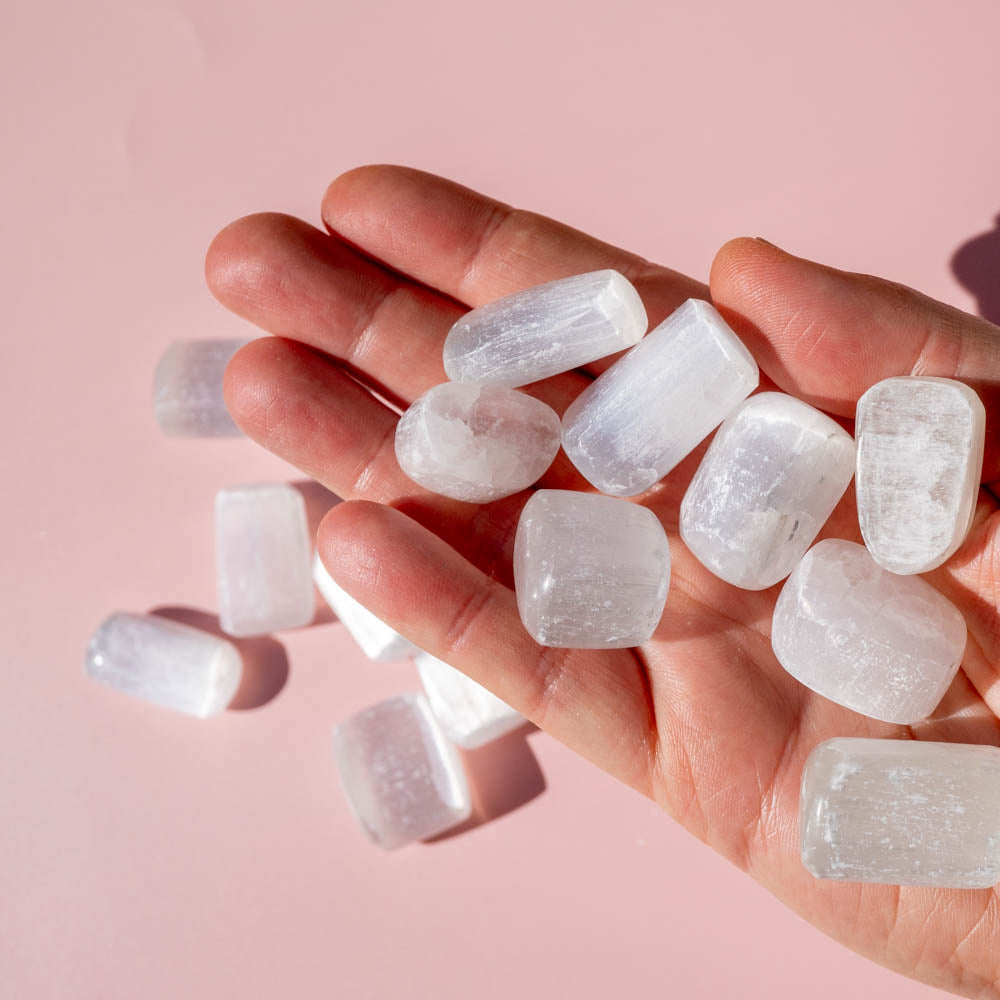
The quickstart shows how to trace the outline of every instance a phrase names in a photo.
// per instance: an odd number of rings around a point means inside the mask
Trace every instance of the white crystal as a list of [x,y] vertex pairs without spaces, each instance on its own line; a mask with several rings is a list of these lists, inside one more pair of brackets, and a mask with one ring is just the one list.
[[154,377],[154,414],[161,428],[169,436],[192,437],[234,436],[242,433],[229,415],[223,396],[223,373],[231,357],[248,341],[244,339],[183,340],[172,343],[158,361]]
[[987,888],[1000,881],[1000,750],[991,746],[852,738],[826,740],[812,751],[802,776],[800,830],[803,864],[817,877],[851,881],[950,888]]
[[669,584],[670,562],[668,539],[658,519],[649,509],[624,500],[571,491],[537,490],[522,511],[515,538],[514,571],[517,602],[524,627],[542,645],[581,648],[620,648],[638,645],[650,638],[662,614]]
[[709,303],[691,298],[680,307],[642,341],[595,380],[569,407],[563,416],[563,447],[575,466],[600,491],[615,496],[631,496],[643,492],[662,478],[699,444],[759,383],[758,367],[749,352]]
[[183,713],[203,718],[222,712],[235,694],[242,676],[242,660],[235,646],[226,640],[183,624],[155,616],[118,612],[110,616],[98,627],[87,647],[85,669],[90,676],[120,691]]
[[447,740],[422,694],[408,694],[389,698],[361,712],[334,728],[335,755],[345,793],[355,814],[367,835],[383,848],[390,849],[439,834],[467,819],[472,809],[465,772],[454,746]]
[[523,725],[525,721],[523,716],[489,691],[457,669],[428,653],[421,651],[414,659],[432,711],[449,739],[465,749],[474,749],[501,737]]
[[313,560],[313,578],[324,599],[367,657],[377,661],[388,661],[399,660],[419,651],[417,647],[366,608],[336,583],[323,564],[317,552]]
[[616,270],[602,270],[557,280],[504,297],[467,313],[453,325],[444,343],[443,356],[445,371],[450,379],[508,387],[520,386],[563,372],[631,347],[639,341],[647,329],[647,317],[639,295],[629,281]]
[[515,390],[468,383],[449,382],[431,388],[409,406],[397,424],[394,450],[403,473],[429,490],[458,500],[487,503],[526,489],[545,473],[560,448],[561,424],[555,411],[539,400]]
[[250,636],[309,624],[314,617],[315,601],[311,570],[311,551],[304,500],[297,490],[285,484],[262,484],[223,489],[217,493],[215,503],[216,562],[220,623],[223,630],[232,636]]
[[965,384],[945,378],[908,376],[887,379],[874,385],[859,400],[856,413],[858,513],[864,540],[875,561],[885,568],[899,574],[923,573],[941,565],[960,547],[971,526],[981,479],[985,432],[985,410],[977,394]]
[[709,447],[682,501],[680,516],[680,536],[699,561],[721,579],[750,591],[768,588],[788,575],[806,552],[849,485],[854,472],[855,450],[852,437],[829,417],[801,401],[779,392],[764,392],[747,399],[725,421]]
[[967,634],[963,617],[954,605],[919,576],[897,576],[877,566],[863,545],[829,538],[812,547],[781,589],[772,622],[772,646],[780,664],[803,684],[831,700],[870,717],[891,723],[912,724],[932,714],[955,676],[963,655]]

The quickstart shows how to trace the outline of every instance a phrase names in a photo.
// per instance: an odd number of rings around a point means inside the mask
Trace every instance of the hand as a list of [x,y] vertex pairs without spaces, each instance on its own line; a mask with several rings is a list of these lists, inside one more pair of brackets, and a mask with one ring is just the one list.
[[[561,276],[602,268],[617,268],[633,281],[646,303],[652,328],[688,296],[708,297],[706,286],[537,215],[517,211],[439,178],[402,168],[369,166],[334,180],[322,202],[326,233],[285,215],[254,215],[233,223],[216,237],[206,259],[209,285],[222,303],[274,335],[243,347],[225,377],[228,406],[247,434],[347,500],[326,517],[317,536],[322,559],[339,584],[419,646],[460,668],[570,747],[645,795],[812,922],[856,951],[915,978],[971,996],[1000,997],[1000,908],[996,891],[951,891],[822,882],[802,868],[798,845],[798,786],[805,758],[820,741],[840,735],[1000,743],[999,507],[988,486],[1000,478],[1000,329],[899,286],[801,261],[760,240],[738,239],[721,248],[711,271],[711,297],[761,363],[764,381],[843,418],[852,418],[859,394],[882,377],[912,373],[957,377],[976,387],[988,408],[987,451],[975,526],[965,546],[929,579],[962,609],[971,631],[963,668],[934,718],[911,728],[878,723],[837,706],[801,686],[776,663],[768,637],[778,587],[757,594],[738,590],[716,579],[689,554],[677,536],[678,505],[703,448],[639,500],[659,515],[670,536],[673,567],[666,612],[651,642],[636,650],[590,651],[539,647],[521,627],[511,586],[511,553],[517,518],[528,493],[480,508],[432,495],[403,476],[393,454],[396,413],[368,389],[401,406],[445,378],[440,354],[445,333],[465,309]],[[560,411],[610,362],[606,360],[529,388]],[[858,540],[857,518],[850,492],[823,534]],[[542,486],[588,489],[561,453]]]

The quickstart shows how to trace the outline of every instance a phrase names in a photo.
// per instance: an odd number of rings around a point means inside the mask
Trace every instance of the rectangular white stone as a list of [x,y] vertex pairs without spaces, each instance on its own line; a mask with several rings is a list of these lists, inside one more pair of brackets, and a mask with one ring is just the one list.
[[239,686],[242,673],[242,660],[235,646],[226,640],[183,624],[155,616],[118,612],[107,618],[93,634],[86,651],[85,670],[91,677],[118,690],[179,712],[202,718],[221,712],[227,707]]
[[449,739],[465,749],[474,749],[503,736],[524,724],[525,718],[487,689],[445,662],[422,650],[414,659],[432,711]]
[[437,835],[466,820],[472,811],[466,775],[454,745],[447,740],[422,694],[407,694],[386,699],[348,719],[334,729],[335,756],[344,790],[354,813],[367,835],[382,848],[390,849]]
[[800,817],[801,852],[804,866],[816,877],[861,882],[953,888],[987,888],[1000,881],[1000,750],[994,747],[930,742],[840,738],[821,743],[809,757],[802,778]]
[[656,484],[720,424],[756,387],[760,378],[755,360],[710,303],[693,298],[682,305],[644,339],[596,379],[567,409],[563,418],[563,447],[576,467],[601,492],[615,496],[633,496]]
[[215,503],[216,561],[220,624],[224,631],[233,636],[250,636],[307,625],[314,618],[315,602],[311,570],[311,547],[303,498],[295,488],[284,484],[262,484],[222,489],[217,493]]
[[981,482],[985,433],[985,409],[977,394],[961,382],[945,378],[908,376],[887,379],[871,387],[858,401],[855,431],[858,445],[856,485],[859,519],[864,540],[874,559],[883,567],[898,574],[924,573],[941,565],[960,547],[970,529]]

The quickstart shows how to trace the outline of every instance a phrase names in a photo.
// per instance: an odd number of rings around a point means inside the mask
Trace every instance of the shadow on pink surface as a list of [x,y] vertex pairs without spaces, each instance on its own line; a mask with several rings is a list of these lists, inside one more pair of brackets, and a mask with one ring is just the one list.
[[975,296],[979,315],[994,323],[1000,323],[1000,214],[994,219],[994,229],[972,237],[957,249],[951,259],[952,272],[961,284]]

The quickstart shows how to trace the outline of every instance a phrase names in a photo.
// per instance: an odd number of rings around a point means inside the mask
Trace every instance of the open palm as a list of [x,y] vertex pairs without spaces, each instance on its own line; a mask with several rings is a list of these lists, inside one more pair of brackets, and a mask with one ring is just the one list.
[[[715,578],[690,555],[676,534],[679,503],[701,451],[636,501],[653,509],[671,535],[672,579],[665,614],[651,642],[635,650],[596,651],[540,648],[521,627],[511,586],[511,556],[517,517],[529,493],[478,508],[430,494],[402,475],[392,449],[397,414],[384,400],[402,406],[445,378],[440,353],[446,332],[464,310],[544,281],[601,268],[616,268],[636,284],[654,326],[688,296],[709,297],[707,286],[537,215],[515,210],[437,177],[399,167],[368,167],[334,181],[322,201],[326,232],[287,216],[264,214],[238,220],[216,236],[206,260],[209,284],[222,303],[276,336],[255,341],[236,354],[226,375],[227,401],[238,423],[252,437],[346,499],[324,519],[317,542],[327,568],[348,591],[421,647],[460,668],[570,747],[656,801],[684,825],[814,923],[852,948],[909,975],[968,995],[1000,997],[1000,906],[996,890],[955,891],[830,883],[816,880],[800,865],[798,849],[798,785],[805,758],[818,743],[833,736],[869,736],[999,743],[1000,618],[997,611],[998,504],[984,487],[972,535],[949,564],[929,578],[963,610],[971,632],[962,670],[933,719],[906,728],[869,721],[808,691],[781,669],[770,648],[770,621],[779,587],[758,593],[741,591]],[[980,391],[988,411],[985,481],[1000,479],[1000,455],[991,432],[1000,415],[1000,329],[895,285],[810,264],[756,239],[728,243],[715,258],[711,297],[757,357],[767,382],[848,420],[862,391],[883,377],[913,373],[959,377]],[[528,388],[560,411],[610,362],[606,360]],[[541,486],[590,489],[561,454]],[[837,537],[858,538],[850,493],[824,532]]]

